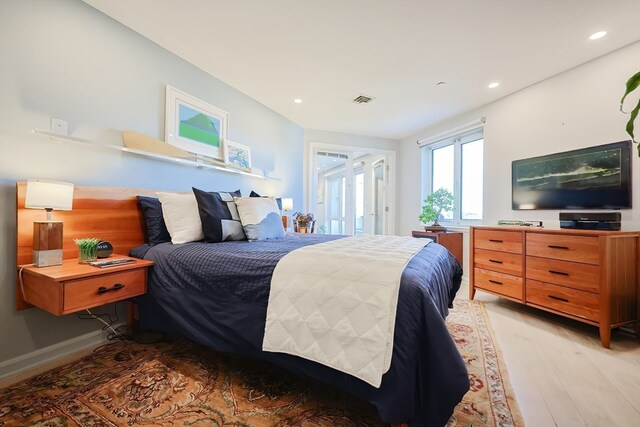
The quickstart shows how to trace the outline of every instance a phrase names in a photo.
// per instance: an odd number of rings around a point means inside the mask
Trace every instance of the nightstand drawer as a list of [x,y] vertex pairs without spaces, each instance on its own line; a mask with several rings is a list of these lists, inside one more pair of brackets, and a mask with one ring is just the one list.
[[528,233],[526,240],[526,253],[533,256],[598,265],[599,263],[599,246],[597,237],[571,236],[563,236],[559,239],[557,235],[547,234],[538,234]]
[[522,287],[523,285],[521,277],[514,276],[507,274],[476,268],[474,270],[474,286],[486,290],[520,300],[522,300]]
[[564,287],[527,279],[526,284],[526,302],[530,303],[594,321],[598,321],[599,315],[599,295],[570,288]]
[[481,268],[520,276],[522,275],[522,255],[503,252],[483,250],[484,249],[476,249],[474,253],[474,265]]
[[146,268],[129,271],[103,275],[96,277],[65,282],[64,285],[64,297],[63,314],[69,313],[84,309],[102,305],[112,302],[143,294],[146,292]]
[[517,254],[521,254],[523,250],[523,233],[516,231],[486,230],[476,229],[474,233],[474,242],[475,248],[493,250]]
[[526,261],[526,276],[527,278],[556,284],[580,290],[596,293],[600,292],[599,286],[600,280],[600,267],[595,265],[580,264],[567,261],[527,256]]

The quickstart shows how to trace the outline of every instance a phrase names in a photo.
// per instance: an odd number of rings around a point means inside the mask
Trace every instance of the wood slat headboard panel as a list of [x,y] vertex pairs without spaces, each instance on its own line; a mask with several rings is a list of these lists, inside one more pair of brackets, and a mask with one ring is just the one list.
[[[53,219],[63,221],[63,259],[76,258],[78,254],[73,239],[92,237],[108,241],[113,245],[114,253],[127,255],[131,249],[144,243],[143,219],[141,211],[137,205],[136,195],[155,196],[155,190],[128,188],[74,186],[73,210],[69,211],[53,211]],[[28,264],[33,262],[33,222],[45,220],[46,214],[44,210],[25,208],[26,181],[16,182],[17,264]],[[22,300],[20,291],[16,288],[16,307],[19,311],[30,306]]]

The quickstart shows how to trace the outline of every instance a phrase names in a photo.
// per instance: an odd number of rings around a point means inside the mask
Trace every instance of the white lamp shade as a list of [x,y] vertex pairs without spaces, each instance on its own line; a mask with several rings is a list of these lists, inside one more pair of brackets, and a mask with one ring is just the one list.
[[72,210],[73,194],[74,185],[71,183],[37,179],[39,180],[28,180],[26,188],[25,208],[39,209]]
[[282,210],[285,211],[289,211],[293,209],[293,199],[291,198],[283,198],[281,199],[282,205]]

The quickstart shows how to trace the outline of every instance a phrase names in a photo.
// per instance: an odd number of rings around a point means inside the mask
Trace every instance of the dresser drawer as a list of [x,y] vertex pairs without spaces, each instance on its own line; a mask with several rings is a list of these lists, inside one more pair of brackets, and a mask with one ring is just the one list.
[[522,275],[522,255],[518,254],[513,254],[504,252],[492,251],[481,249],[476,249],[474,252],[474,267],[516,275]]
[[574,289],[527,279],[526,284],[526,302],[584,318],[593,321],[599,321],[599,295]]
[[475,248],[493,250],[512,253],[521,254],[523,250],[523,235],[521,232],[513,231],[490,230],[474,229],[474,244]]
[[597,265],[599,264],[599,246],[597,237],[569,236],[561,235],[528,233],[526,239],[526,251],[527,255]]
[[522,301],[522,278],[502,273],[476,268],[474,270],[474,286],[482,289],[491,291],[502,295],[511,297]]
[[[146,292],[146,269],[136,269],[118,273],[103,275],[97,277],[65,282],[64,285],[64,298],[63,313],[72,312],[101,305],[135,296],[141,295]],[[106,291],[99,289],[103,287]]]
[[599,294],[600,267],[596,265],[590,265],[552,259],[527,256],[526,261],[526,278],[560,285],[576,289]]

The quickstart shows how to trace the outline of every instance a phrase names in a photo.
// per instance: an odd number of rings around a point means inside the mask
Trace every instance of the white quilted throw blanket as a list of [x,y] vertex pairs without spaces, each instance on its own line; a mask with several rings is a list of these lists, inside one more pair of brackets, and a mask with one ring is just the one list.
[[375,387],[380,387],[382,376],[390,367],[399,287],[402,273],[408,262],[431,240],[396,236],[355,236],[305,247],[290,252],[278,262],[273,275],[267,311],[263,350],[291,354],[320,363],[359,378]]

